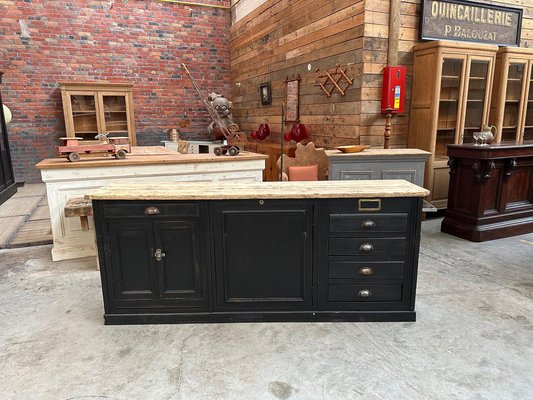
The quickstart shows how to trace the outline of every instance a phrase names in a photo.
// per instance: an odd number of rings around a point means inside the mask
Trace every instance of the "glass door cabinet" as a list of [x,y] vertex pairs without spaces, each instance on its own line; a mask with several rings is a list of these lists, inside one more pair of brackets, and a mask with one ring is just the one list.
[[497,131],[496,142],[520,142],[524,140],[533,140],[533,49],[509,47],[501,47],[497,52],[494,83],[491,105],[489,123],[495,126]]
[[132,85],[102,82],[60,82],[65,122],[66,136],[84,139],[84,141],[93,140],[98,133],[109,132],[111,137],[125,136],[129,137],[131,145],[136,145],[136,139],[134,121],[132,91]]
[[447,204],[449,177],[449,169],[446,145],[451,144],[473,143],[473,133],[480,130],[482,125],[488,122],[489,107],[497,46],[473,43],[446,41],[434,41],[414,46],[413,80],[409,132],[409,147],[426,150],[432,153],[426,164],[425,179],[424,186],[431,191],[428,199],[436,208],[445,208]]

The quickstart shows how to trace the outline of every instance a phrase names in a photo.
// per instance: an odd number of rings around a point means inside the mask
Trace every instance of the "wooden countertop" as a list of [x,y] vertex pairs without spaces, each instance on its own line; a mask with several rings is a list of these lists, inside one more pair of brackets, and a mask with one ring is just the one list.
[[227,156],[229,155],[216,156],[212,154],[181,154],[161,146],[132,146],[132,153],[127,155],[126,159],[120,160],[110,157],[104,157],[86,158],[76,162],[71,162],[64,158],[56,158],[46,159],[40,162],[36,166],[37,169],[54,169],[77,168],[125,166],[138,165],[197,163],[222,162],[258,160],[266,159],[267,155],[258,154],[245,151],[241,151],[237,156]]
[[236,182],[210,183],[182,182],[151,184],[138,183],[134,184],[118,183],[102,187],[89,194],[89,198],[96,200],[212,200],[235,199],[286,199],[309,198],[349,198],[358,197],[363,198],[386,197],[423,197],[429,194],[427,190],[404,180],[346,180],[344,181],[318,181],[266,182],[246,183]]
[[352,158],[379,157],[390,157],[392,158],[397,157],[420,156],[427,158],[433,153],[415,148],[393,149],[370,148],[364,150],[360,152],[352,153],[344,153],[338,150],[326,150],[327,157]]

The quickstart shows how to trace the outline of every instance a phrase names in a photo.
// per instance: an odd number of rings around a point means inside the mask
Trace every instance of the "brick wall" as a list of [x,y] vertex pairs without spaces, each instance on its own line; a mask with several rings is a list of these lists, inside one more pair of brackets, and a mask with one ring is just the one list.
[[[42,0],[1,0],[0,5],[0,70],[5,72],[1,89],[4,102],[13,111],[13,121],[8,127],[10,146],[17,181],[35,182],[40,180],[40,175],[34,166],[40,160],[54,156],[54,147],[58,142],[57,138],[66,135],[58,81],[80,81],[101,80],[132,83],[138,145],[157,144],[166,137],[166,129],[179,126],[182,121],[189,121],[189,126],[180,130],[185,138],[206,138],[206,127],[211,120],[197,97],[188,78],[179,67],[182,62],[186,62],[203,92],[214,91],[230,95],[229,42],[230,11],[225,9],[181,5],[150,0],[81,1],[73,0],[66,2]],[[197,0],[201,2],[229,6],[230,0]]]

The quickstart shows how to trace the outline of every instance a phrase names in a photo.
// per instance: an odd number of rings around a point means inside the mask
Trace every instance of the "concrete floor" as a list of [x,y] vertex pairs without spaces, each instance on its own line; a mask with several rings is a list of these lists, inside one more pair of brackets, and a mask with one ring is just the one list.
[[180,399],[184,400],[235,399],[343,400],[348,399],[382,400],[451,399],[533,399],[533,234],[482,243],[473,243],[440,233],[440,218],[423,222],[417,302],[418,321],[414,323],[288,323],[104,326],[102,318],[103,309],[99,278],[92,259],[53,263],[50,257],[50,246],[0,250],[0,399]]

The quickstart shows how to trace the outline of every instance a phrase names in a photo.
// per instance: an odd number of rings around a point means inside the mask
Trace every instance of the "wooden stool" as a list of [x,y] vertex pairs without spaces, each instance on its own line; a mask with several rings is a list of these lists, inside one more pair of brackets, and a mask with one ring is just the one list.
[[89,230],[88,216],[93,216],[93,212],[92,203],[90,199],[82,198],[70,198],[67,202],[64,208],[64,213],[65,217],[79,217],[81,225],[82,230],[87,231]]

